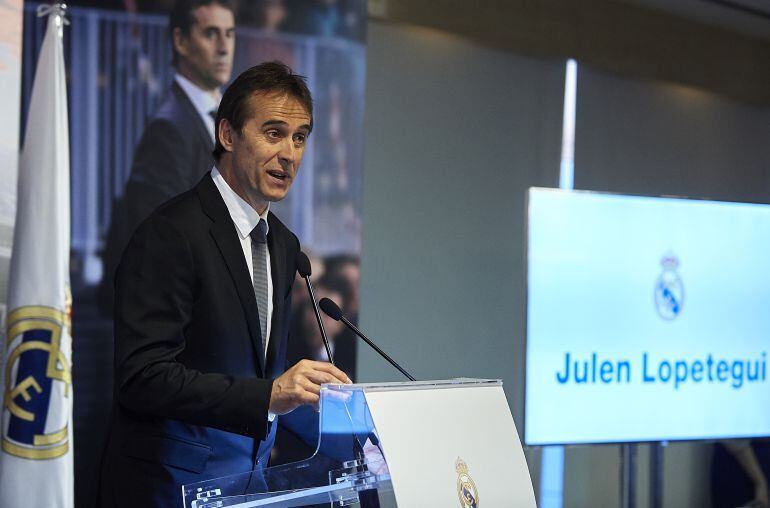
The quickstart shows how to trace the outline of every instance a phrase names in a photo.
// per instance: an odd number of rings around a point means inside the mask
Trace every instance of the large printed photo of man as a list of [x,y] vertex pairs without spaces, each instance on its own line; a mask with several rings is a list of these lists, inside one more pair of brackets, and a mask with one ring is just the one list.
[[[280,61],[305,78],[313,96],[313,130],[304,155],[301,174],[285,199],[269,207],[298,238],[302,249],[310,256],[319,291],[336,299],[352,319],[358,312],[358,257],[360,253],[366,17],[366,3],[362,0],[158,0],[145,2],[76,0],[67,3],[69,24],[65,28],[65,60],[69,79],[70,135],[72,178],[72,224],[73,356],[75,470],[77,478],[97,478],[112,411],[114,364],[114,276],[129,239],[144,220],[169,199],[194,187],[214,167],[215,118],[222,92],[239,73],[262,62]],[[306,288],[296,282],[291,294],[290,338],[285,363],[290,366],[303,359],[326,361],[317,346],[320,331],[307,319],[308,299]],[[23,133],[36,60],[45,27],[35,13],[38,4],[24,4],[21,123]],[[314,447],[279,426],[270,464],[299,460],[313,454]],[[355,380],[356,341],[329,323],[333,351],[339,368]],[[90,507],[96,498],[96,482],[76,482],[76,503]]]

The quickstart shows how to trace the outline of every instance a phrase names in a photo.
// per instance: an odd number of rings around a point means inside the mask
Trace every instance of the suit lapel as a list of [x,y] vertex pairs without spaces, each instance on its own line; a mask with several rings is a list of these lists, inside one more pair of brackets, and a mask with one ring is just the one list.
[[277,233],[279,229],[272,213],[268,214],[269,231],[267,241],[270,255],[271,275],[273,286],[273,311],[271,321],[271,332],[268,344],[267,357],[265,373],[269,369],[274,370],[276,357],[280,346],[281,334],[280,333],[284,309],[283,308],[284,296],[287,290],[285,276],[286,272],[285,245],[284,237]]
[[200,142],[204,146],[213,148],[213,144],[209,130],[201,118],[197,110],[190,99],[175,79],[172,84],[172,92],[185,109],[188,115],[191,119],[197,133]]
[[237,291],[238,296],[245,315],[251,340],[255,355],[258,359],[260,370],[263,376],[266,371],[263,356],[261,352],[262,346],[257,304],[252,283],[249,276],[249,271],[236,232],[235,226],[219,193],[209,173],[207,173],[198,185],[197,190],[206,213],[213,221],[210,231],[227,267]]

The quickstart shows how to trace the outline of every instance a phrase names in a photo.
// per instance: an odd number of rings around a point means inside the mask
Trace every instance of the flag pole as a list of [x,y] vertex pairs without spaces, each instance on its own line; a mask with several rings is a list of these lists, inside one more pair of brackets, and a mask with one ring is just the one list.
[[51,4],[44,4],[37,7],[37,17],[54,16],[54,24],[57,29],[57,35],[61,40],[63,37],[63,26],[70,24],[68,19],[66,17],[67,4],[63,2],[58,2]]

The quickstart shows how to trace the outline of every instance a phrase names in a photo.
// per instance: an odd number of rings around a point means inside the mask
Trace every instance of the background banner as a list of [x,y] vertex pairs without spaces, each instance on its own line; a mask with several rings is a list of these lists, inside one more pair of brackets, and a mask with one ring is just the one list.
[[[74,404],[76,477],[95,478],[112,402],[112,323],[109,290],[103,291],[111,272],[108,253],[111,227],[119,217],[143,132],[173,88],[174,71],[168,30],[169,12],[174,2],[167,0],[140,2],[128,0],[94,1],[78,0],[68,2],[70,25],[65,28],[65,55],[69,88],[72,179],[72,267],[75,400]],[[352,319],[357,319],[363,162],[363,124],[366,47],[366,3],[362,0],[246,0],[230,2],[235,20],[235,44],[231,79],[247,68],[263,61],[281,60],[307,79],[314,98],[314,126],[298,177],[286,199],[270,209],[296,233],[313,263],[313,279],[317,296],[334,298]],[[302,358],[326,358],[305,287],[296,285],[293,295],[290,363]],[[36,4],[28,2],[24,5],[22,113],[22,129],[31,90],[34,65],[42,40],[45,25],[35,15]],[[325,327],[334,344],[336,362],[354,378],[355,374],[355,339],[338,323],[327,319]],[[313,450],[284,432],[279,434],[274,462],[286,461],[312,454]],[[89,482],[77,482],[76,501],[88,499]],[[128,217],[137,224],[142,217]]]

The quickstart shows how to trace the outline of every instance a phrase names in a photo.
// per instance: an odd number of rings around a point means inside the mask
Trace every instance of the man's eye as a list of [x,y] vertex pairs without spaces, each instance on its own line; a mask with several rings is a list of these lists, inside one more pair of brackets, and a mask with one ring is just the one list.
[[294,136],[294,141],[295,143],[300,145],[304,144],[306,140],[306,136],[303,134],[298,134]]
[[277,139],[281,136],[280,135],[279,131],[273,129],[271,130],[266,131],[266,136],[269,138],[273,139]]

